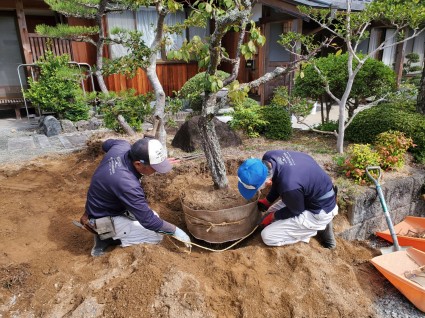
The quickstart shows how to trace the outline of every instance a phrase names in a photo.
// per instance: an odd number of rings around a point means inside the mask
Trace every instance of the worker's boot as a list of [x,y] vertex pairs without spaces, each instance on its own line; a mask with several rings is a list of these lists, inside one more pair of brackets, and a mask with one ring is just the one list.
[[333,222],[331,221],[326,227],[324,230],[318,231],[317,236],[318,239],[322,246],[329,249],[333,249],[336,248],[336,242],[333,229]]
[[106,250],[109,246],[113,246],[121,244],[121,240],[114,240],[113,238],[109,238],[104,240],[101,240],[100,238],[98,234],[94,235],[94,245],[91,251],[91,255],[95,257],[104,255]]

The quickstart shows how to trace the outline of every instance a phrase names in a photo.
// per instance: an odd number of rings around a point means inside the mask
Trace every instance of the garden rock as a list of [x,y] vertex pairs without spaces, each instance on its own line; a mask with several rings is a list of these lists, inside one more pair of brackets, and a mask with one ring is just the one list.
[[76,122],[75,123],[75,127],[76,127],[78,131],[85,131],[91,129],[89,128],[90,126],[89,121],[85,120],[80,120]]
[[[198,128],[198,123],[200,116],[194,116],[189,120],[184,123],[177,132],[172,142],[172,146],[183,150],[187,152],[192,152],[196,150],[201,148],[201,139],[200,134]],[[216,133],[219,140],[220,146],[223,148],[229,147],[238,146],[242,144],[240,137],[226,124],[215,118],[212,120],[214,121]]]
[[65,119],[60,121],[62,127],[62,131],[65,133],[69,133],[76,132],[77,130],[72,121]]
[[102,127],[103,125],[103,121],[100,119],[95,117],[91,117],[89,121],[89,130],[96,130]]
[[49,115],[49,116],[44,117],[44,118],[41,124],[41,129],[44,134],[48,137],[58,135],[62,132],[62,128],[60,122],[54,117]]

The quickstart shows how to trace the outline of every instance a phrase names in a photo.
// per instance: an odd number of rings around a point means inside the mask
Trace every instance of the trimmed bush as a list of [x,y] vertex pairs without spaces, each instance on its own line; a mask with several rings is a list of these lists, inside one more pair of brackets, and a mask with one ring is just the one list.
[[345,136],[347,141],[359,143],[374,143],[378,134],[392,130],[402,132],[408,137],[412,138],[417,147],[409,149],[418,161],[425,162],[425,117],[414,111],[414,103],[397,104],[385,103],[363,111],[357,115],[345,131]]
[[261,108],[262,114],[263,112],[263,117],[268,123],[265,128],[264,132],[264,136],[269,139],[282,140],[287,140],[291,137],[292,133],[292,128],[291,117],[287,110],[282,107],[274,106],[266,106]]
[[80,82],[83,76],[78,68],[69,66],[70,57],[66,54],[59,56],[55,56],[51,51],[47,51],[44,56],[39,59],[36,64],[40,70],[39,80],[35,80],[28,78],[29,89],[24,94],[26,98],[30,99],[33,104],[39,106],[44,111],[56,113],[59,119],[67,119],[73,121],[83,120],[88,119],[89,106],[85,100]]

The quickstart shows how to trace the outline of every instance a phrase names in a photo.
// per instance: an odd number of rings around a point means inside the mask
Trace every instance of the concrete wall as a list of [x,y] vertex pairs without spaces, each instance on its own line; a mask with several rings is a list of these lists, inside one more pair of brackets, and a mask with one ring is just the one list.
[[[414,169],[410,176],[380,183],[384,196],[393,224],[401,222],[407,215],[425,217],[425,202],[422,198],[421,189],[425,182],[425,171]],[[388,229],[388,227],[378,195],[375,186],[364,189],[362,193],[351,199],[354,201],[348,208],[348,217],[351,227],[338,235],[348,240],[361,239],[367,239],[377,231],[382,231]]]

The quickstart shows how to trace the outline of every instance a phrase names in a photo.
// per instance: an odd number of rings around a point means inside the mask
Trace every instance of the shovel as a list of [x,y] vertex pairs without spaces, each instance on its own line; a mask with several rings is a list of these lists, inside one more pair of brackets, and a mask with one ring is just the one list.
[[[381,187],[379,183],[381,176],[381,168],[378,166],[370,166],[366,168],[366,173],[369,178],[373,181],[376,187],[377,194],[378,194],[380,201],[386,220],[392,239],[394,245],[389,247],[381,248],[380,250],[382,254],[386,254],[397,251],[405,250],[409,247],[400,247],[393,225],[385,200]],[[371,175],[370,171],[377,171],[378,175],[376,179]]]

